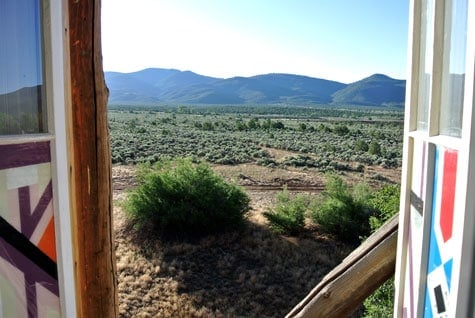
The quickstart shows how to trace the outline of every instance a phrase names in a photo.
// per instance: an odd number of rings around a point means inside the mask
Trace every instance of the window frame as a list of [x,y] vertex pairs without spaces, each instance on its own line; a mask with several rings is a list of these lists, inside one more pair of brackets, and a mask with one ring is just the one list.
[[397,260],[395,277],[396,285],[394,316],[401,317],[403,313],[408,255],[408,239],[410,230],[411,206],[410,200],[413,170],[417,173],[414,163],[414,146],[416,142],[425,142],[428,148],[428,156],[420,174],[425,176],[426,193],[424,199],[423,232],[419,287],[418,295],[409,302],[416,301],[414,315],[423,317],[429,240],[434,177],[434,156],[436,147],[440,146],[458,151],[453,228],[453,242],[454,246],[452,276],[449,299],[450,307],[448,312],[449,316],[471,316],[474,312],[472,301],[475,295],[475,288],[471,286],[475,275],[474,265],[475,261],[475,214],[475,200],[474,191],[469,189],[475,189],[475,128],[474,96],[475,60],[475,0],[468,0],[465,58],[465,75],[461,130],[461,136],[439,135],[440,116],[444,76],[450,73],[443,73],[444,62],[446,58],[448,45],[444,41],[444,36],[447,26],[445,22],[448,17],[445,7],[452,4],[452,0],[435,0],[434,38],[433,45],[432,85],[427,126],[426,130],[418,129],[418,102],[420,98],[419,85],[421,78],[421,54],[425,54],[424,50],[422,31],[424,0],[411,0],[410,7],[408,61],[413,61],[408,66],[408,78],[406,92],[406,100],[404,140]]
[[61,317],[75,317],[77,313],[77,296],[78,288],[76,284],[74,269],[74,259],[75,247],[72,228],[72,209],[71,200],[72,196],[69,173],[71,162],[72,145],[71,140],[71,99],[69,77],[69,48],[68,25],[68,8],[66,0],[40,0],[39,10],[42,17],[41,40],[43,44],[42,58],[44,102],[47,114],[47,131],[41,133],[9,135],[0,135],[0,145],[45,141],[50,141],[51,161],[51,172],[53,187],[53,217],[54,215],[60,309]]

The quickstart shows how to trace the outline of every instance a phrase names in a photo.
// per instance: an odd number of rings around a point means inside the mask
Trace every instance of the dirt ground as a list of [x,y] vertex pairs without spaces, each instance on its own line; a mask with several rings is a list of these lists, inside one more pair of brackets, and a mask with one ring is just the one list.
[[[350,252],[352,248],[321,234],[314,228],[309,227],[297,237],[288,237],[275,234],[268,229],[262,212],[275,203],[275,194],[285,185],[293,192],[303,192],[316,194],[324,188],[325,174],[307,169],[290,169],[270,168],[249,164],[231,166],[214,166],[215,171],[228,180],[242,185],[251,198],[252,209],[249,213],[246,229],[241,232],[208,237],[194,241],[162,241],[153,233],[136,231],[128,221],[120,205],[129,189],[135,186],[133,177],[136,168],[129,166],[113,166],[113,181],[114,219],[120,317],[283,317],[294,306],[335,266]],[[380,167],[366,167],[364,173],[349,173],[342,176],[351,183],[364,181],[376,188],[387,182],[399,182],[399,171],[384,169]],[[275,151],[274,157],[282,159],[288,154],[283,151]]]

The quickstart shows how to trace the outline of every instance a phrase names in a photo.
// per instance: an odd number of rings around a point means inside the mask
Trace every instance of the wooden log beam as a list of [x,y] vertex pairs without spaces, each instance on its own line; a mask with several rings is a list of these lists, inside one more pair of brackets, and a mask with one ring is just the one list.
[[394,274],[396,255],[398,220],[397,214],[364,242],[327,275],[322,280],[303,300],[288,313],[286,317],[347,317],[354,312],[369,295]]
[[77,297],[77,312],[79,317],[117,317],[118,307],[115,264],[115,255],[112,221],[111,161],[107,115],[107,104],[108,92],[105,82],[102,66],[100,12],[101,0],[68,0],[69,37],[72,115],[73,168],[71,172],[74,221],[73,231],[76,240],[75,245]]

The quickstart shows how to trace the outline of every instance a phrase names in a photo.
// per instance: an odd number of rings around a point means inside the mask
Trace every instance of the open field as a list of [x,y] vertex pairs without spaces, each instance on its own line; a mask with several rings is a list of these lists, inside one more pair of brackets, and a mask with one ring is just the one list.
[[[356,117],[359,113],[355,112],[352,119],[344,118],[335,119],[336,111],[328,112],[329,117],[311,117],[315,109],[309,108],[298,118],[249,113],[233,114],[207,111],[199,113],[194,108],[185,113],[177,109],[167,112],[127,110],[111,110],[109,114],[113,163],[130,164],[148,161],[153,162],[162,156],[171,156],[190,157],[212,163],[231,165],[243,163],[256,163],[263,166],[273,167],[277,166],[314,168],[320,171],[360,171],[366,165],[377,165],[388,168],[396,168],[401,166],[402,136],[402,122],[399,118],[400,112],[390,116],[392,112],[381,114],[377,117],[369,117],[366,111],[361,114],[362,118]],[[292,156],[284,156],[281,161],[268,151],[269,148],[292,152]]]
[[[318,227],[308,223],[304,231],[297,236],[278,235],[270,231],[262,212],[275,204],[275,194],[286,185],[290,191],[318,195],[325,185],[325,173],[329,170],[342,176],[346,182],[353,184],[365,182],[375,189],[389,183],[398,183],[400,176],[400,145],[402,124],[392,118],[372,118],[369,123],[350,122],[326,118],[311,120],[281,116],[278,120],[284,124],[284,128],[265,128],[261,126],[270,116],[260,114],[258,121],[260,128],[248,128],[253,116],[240,115],[247,128],[240,130],[233,128],[237,121],[233,114],[221,114],[215,115],[119,111],[110,113],[113,154],[116,159],[113,169],[114,201],[114,219],[116,240],[120,317],[282,317],[308,293],[315,284],[354,248],[319,232]],[[135,187],[133,163],[156,159],[163,154],[170,156],[185,155],[209,161],[215,171],[229,181],[242,185],[250,197],[252,210],[247,214],[247,227],[241,232],[208,237],[197,240],[174,241],[160,239],[159,235],[145,231],[137,232],[127,220],[120,206],[127,190]],[[357,140],[363,140],[368,145],[375,139],[382,147],[387,144],[387,149],[374,153],[362,150],[347,150],[356,146]],[[219,123],[209,130],[203,130],[203,126],[210,118]],[[337,131],[341,124],[349,129],[343,133]],[[272,141],[281,140],[274,143],[262,141],[272,135]],[[319,123],[328,128],[318,133]],[[326,148],[321,146],[321,141],[328,144]],[[228,122],[228,128],[219,128]],[[349,157],[345,160],[343,148]],[[300,123],[306,123],[303,131]],[[278,121],[272,117],[271,124]]]

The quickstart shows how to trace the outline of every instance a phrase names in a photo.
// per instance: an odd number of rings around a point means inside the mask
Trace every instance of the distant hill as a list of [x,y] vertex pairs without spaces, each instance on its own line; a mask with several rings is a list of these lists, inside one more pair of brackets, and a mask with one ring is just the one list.
[[369,105],[379,106],[390,105],[396,105],[404,103],[405,91],[405,80],[396,80],[381,74],[374,74],[374,75],[348,85],[343,89],[338,91],[333,94],[333,104],[346,104]]
[[0,94],[0,113],[5,113],[15,117],[18,117],[25,113],[34,114],[36,115],[41,109],[42,101],[42,86],[34,86],[32,87],[24,87],[13,92],[5,94]]
[[[148,103],[167,102],[176,98],[175,96],[179,96],[182,89],[195,85],[205,85],[218,79],[199,75],[188,71],[183,72],[171,69],[147,69],[140,71],[131,73],[105,72],[105,78],[110,91],[109,103],[117,102],[132,103]],[[172,95],[170,98],[166,95]]]
[[143,104],[166,103],[207,104],[345,104],[372,105],[402,105],[404,101],[404,91],[405,81],[392,79],[384,75],[377,74],[357,82],[350,84],[298,75],[288,74],[268,74],[249,77],[235,77],[226,79],[203,76],[189,71],[180,71],[172,69],[150,69],[129,73],[105,72],[105,78],[110,91],[109,104]]
[[43,122],[46,109],[46,105],[42,99],[43,90],[41,85],[37,86],[29,87],[24,87],[13,92],[10,92],[6,94],[0,94],[0,134],[18,134],[43,132],[46,127],[45,123]]

